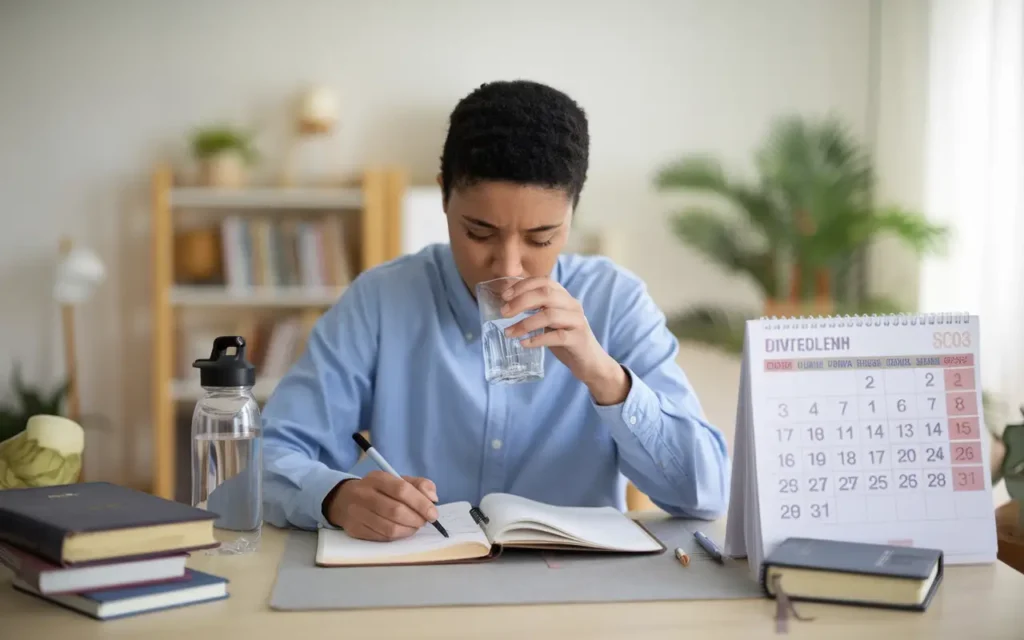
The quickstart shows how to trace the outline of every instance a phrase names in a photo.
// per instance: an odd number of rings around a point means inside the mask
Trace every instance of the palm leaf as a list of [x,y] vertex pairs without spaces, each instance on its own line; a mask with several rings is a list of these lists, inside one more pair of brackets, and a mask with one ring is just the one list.
[[658,172],[655,179],[655,185],[662,190],[677,189],[687,189],[697,193],[706,193],[720,197],[734,206],[771,241],[778,242],[788,235],[788,222],[768,195],[755,187],[729,180],[718,162],[704,155],[696,154],[671,163]]
[[729,310],[713,307],[696,307],[669,317],[667,324],[668,328],[679,340],[695,342],[721,349],[729,353],[742,354],[746,320],[756,318],[758,314]]
[[865,208],[869,201],[874,179],[870,157],[844,125],[836,118],[827,118],[820,121],[809,121],[796,116],[778,120],[773,126],[765,143],[756,154],[756,162],[764,183],[780,194],[786,206],[809,216],[818,224],[825,220]]
[[929,223],[923,216],[895,207],[883,207],[872,215],[859,218],[860,225],[854,231],[864,243],[876,235],[887,234],[894,235],[919,254],[944,251],[949,232],[947,228]]
[[778,287],[775,262],[770,251],[755,248],[745,245],[741,239],[747,232],[740,227],[725,221],[715,214],[700,208],[690,208],[674,217],[672,227],[675,233],[687,244],[730,273],[741,273],[753,279],[765,291],[773,295]]

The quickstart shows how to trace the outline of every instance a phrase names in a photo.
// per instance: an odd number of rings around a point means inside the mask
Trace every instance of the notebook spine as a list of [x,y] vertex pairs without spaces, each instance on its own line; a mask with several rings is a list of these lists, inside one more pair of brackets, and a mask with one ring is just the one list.
[[488,524],[490,519],[477,507],[472,507],[470,510],[470,514],[473,519],[477,525],[480,525],[481,523]]
[[942,312],[940,313],[913,313],[828,316],[762,316],[761,320],[765,322],[765,329],[809,329],[843,327],[882,326],[950,325],[969,324],[971,316],[969,312]]

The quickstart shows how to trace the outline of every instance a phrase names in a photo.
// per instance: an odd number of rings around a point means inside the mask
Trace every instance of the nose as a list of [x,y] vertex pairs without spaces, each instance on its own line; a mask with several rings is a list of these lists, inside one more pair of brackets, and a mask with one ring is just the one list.
[[517,242],[513,239],[500,244],[495,254],[492,266],[495,272],[495,277],[517,277],[521,275],[523,270],[521,259],[521,252]]

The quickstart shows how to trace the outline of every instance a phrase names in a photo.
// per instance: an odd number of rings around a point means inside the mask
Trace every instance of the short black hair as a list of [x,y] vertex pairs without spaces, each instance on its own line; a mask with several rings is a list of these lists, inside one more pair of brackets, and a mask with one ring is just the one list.
[[441,177],[443,196],[446,202],[452,189],[488,180],[495,180],[563,189],[576,207],[586,179],[589,160],[589,137],[587,117],[583,109],[565,93],[543,84],[526,80],[486,82],[461,100],[450,115],[448,131],[441,158]]

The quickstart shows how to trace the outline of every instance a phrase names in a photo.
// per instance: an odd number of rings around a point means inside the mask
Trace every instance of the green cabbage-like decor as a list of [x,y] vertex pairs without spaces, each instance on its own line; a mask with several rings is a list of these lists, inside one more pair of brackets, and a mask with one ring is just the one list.
[[0,443],[0,489],[22,488],[71,484],[79,481],[82,465],[82,456],[84,448],[84,431],[78,423],[63,417],[52,415],[36,415],[29,419],[25,430]]

